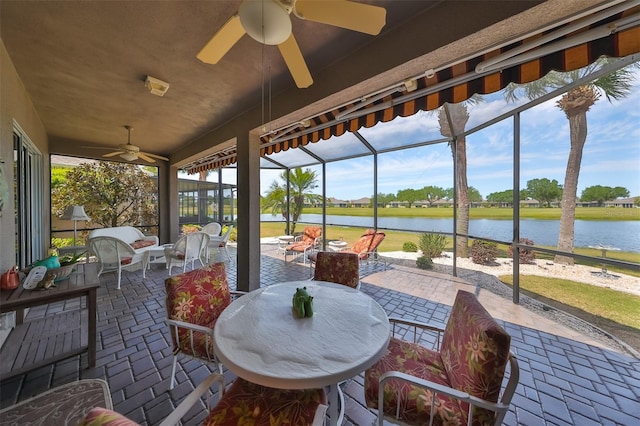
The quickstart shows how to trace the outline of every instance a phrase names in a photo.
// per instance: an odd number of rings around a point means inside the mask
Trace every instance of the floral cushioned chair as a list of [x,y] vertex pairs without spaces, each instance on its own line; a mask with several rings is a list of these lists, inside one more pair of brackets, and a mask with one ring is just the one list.
[[315,280],[332,282],[346,285],[356,289],[360,289],[359,270],[359,261],[358,257],[355,253],[333,252],[328,252],[322,251],[316,253],[316,266],[313,279]]
[[215,355],[213,345],[213,328],[218,317],[231,301],[231,296],[244,294],[240,292],[233,292],[229,289],[226,272],[225,263],[216,263],[165,279],[167,318],[166,322],[170,326],[174,357],[172,369],[170,389],[174,388],[177,357],[179,353],[211,363],[222,373],[222,366]]
[[[202,425],[207,426],[240,425],[265,426],[279,425],[302,426],[312,425],[317,426],[323,425],[327,407],[325,391],[321,389],[299,390],[289,390],[275,389],[253,384],[238,377],[211,410]],[[224,376],[214,373],[208,377],[192,392],[176,408],[159,426],[172,426],[178,424],[180,420],[200,399],[210,388],[217,381],[223,389]],[[136,426],[137,424],[124,416],[111,410],[100,408],[94,408],[78,426]]]
[[[365,398],[368,407],[378,409],[379,426],[383,424],[383,415],[408,424],[471,424],[476,425],[501,424],[508,409],[519,379],[519,369],[514,355],[510,353],[510,336],[503,330],[478,301],[472,293],[458,291],[448,322],[444,330],[415,322],[391,319],[392,324],[403,324],[403,331],[410,325],[414,332],[414,339],[419,328],[438,332],[438,344],[440,340],[440,332],[444,334],[439,352],[428,349],[420,345],[392,337],[386,355],[365,372]],[[510,374],[501,399],[499,400],[507,362],[510,362]]]
[[288,252],[293,252],[299,254],[303,254],[303,263],[306,263],[306,258],[311,251],[319,246],[322,235],[322,227],[318,226],[306,226],[302,235],[297,237],[292,243],[286,246],[284,253],[286,262]]

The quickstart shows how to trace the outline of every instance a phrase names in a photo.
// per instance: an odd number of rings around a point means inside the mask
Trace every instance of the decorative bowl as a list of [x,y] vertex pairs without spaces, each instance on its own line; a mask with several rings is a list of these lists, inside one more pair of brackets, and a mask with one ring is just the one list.
[[58,282],[67,279],[73,271],[77,263],[78,262],[74,263],[58,267],[59,268],[48,268],[46,272],[55,274],[54,282]]

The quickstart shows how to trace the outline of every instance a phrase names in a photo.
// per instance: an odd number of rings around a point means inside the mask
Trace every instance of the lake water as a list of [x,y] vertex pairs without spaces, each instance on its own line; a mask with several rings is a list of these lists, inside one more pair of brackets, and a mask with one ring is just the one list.
[[[634,252],[640,252],[640,221],[595,221],[575,220],[574,243],[575,247],[584,247],[600,245],[617,248],[623,251]],[[378,228],[423,232],[433,232],[452,233],[452,219],[409,218],[383,217],[378,219]],[[556,246],[559,230],[559,220],[530,220],[521,219],[520,224],[520,237],[533,240],[536,245]],[[470,219],[469,234],[476,236],[489,238],[502,241],[512,241],[512,222],[508,220],[482,219]],[[326,215],[327,225],[367,227],[373,227],[373,217],[363,217]],[[322,224],[322,215],[316,214],[301,214],[300,222]],[[261,214],[261,221],[281,221],[280,217],[269,214]]]

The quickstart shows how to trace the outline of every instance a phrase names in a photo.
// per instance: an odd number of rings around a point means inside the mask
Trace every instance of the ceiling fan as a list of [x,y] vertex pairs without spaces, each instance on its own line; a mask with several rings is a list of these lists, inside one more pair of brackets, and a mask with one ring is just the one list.
[[[102,155],[108,158],[118,156],[127,161],[133,161],[139,158],[151,163],[156,163],[155,159],[169,161],[168,158],[158,155],[140,151],[140,148],[130,143],[130,138],[132,127],[128,125],[123,126],[128,132],[128,139],[127,144],[119,144],[117,150],[113,152]],[[89,148],[104,149],[111,149],[113,148],[99,147],[91,147]]]
[[309,88],[313,81],[298,45],[292,33],[291,13],[301,19],[318,22],[373,35],[379,34],[386,21],[386,10],[382,7],[345,0],[324,1],[320,0],[243,0],[238,11],[218,30],[197,55],[198,59],[205,63],[216,64],[245,33],[260,43],[271,45],[277,45],[298,88]]

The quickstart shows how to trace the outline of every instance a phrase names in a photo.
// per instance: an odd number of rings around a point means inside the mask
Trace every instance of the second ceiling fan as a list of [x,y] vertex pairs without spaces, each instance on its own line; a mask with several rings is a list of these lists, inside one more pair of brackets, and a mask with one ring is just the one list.
[[218,30],[196,56],[204,63],[217,64],[244,34],[248,34],[258,42],[269,45],[277,45],[298,88],[310,87],[313,80],[292,31],[290,16],[291,12],[298,18],[322,23],[373,35],[379,34],[386,22],[386,10],[382,7],[345,0],[324,1],[320,0],[244,0],[236,13]]

